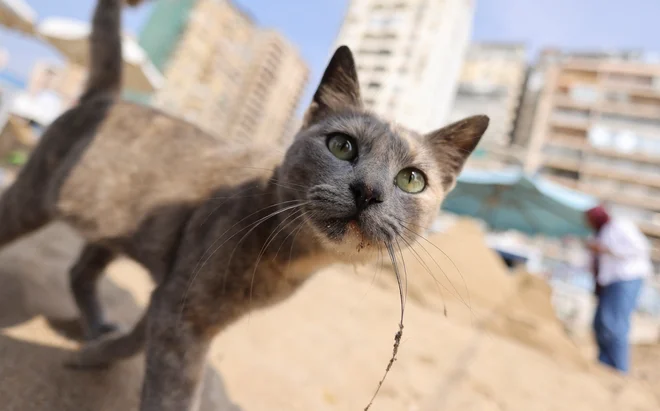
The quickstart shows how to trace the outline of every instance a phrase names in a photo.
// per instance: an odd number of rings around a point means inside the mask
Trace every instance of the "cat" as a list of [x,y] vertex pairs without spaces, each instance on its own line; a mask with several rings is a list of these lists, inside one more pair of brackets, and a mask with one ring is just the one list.
[[[383,250],[391,250],[395,243],[410,244],[432,223],[447,192],[451,190],[465,162],[487,128],[487,116],[473,116],[423,135],[393,125],[363,108],[353,54],[347,46],[338,47],[331,58],[290,147],[231,145],[155,108],[122,101],[121,0],[98,0],[93,19],[90,50],[90,74],[79,102],[52,122],[16,179],[0,199],[0,247],[53,221],[64,221],[87,241],[70,272],[71,290],[90,341],[69,361],[69,366],[81,368],[103,367],[146,350],[146,365],[140,403],[140,411],[178,411],[195,409],[207,349],[215,335],[250,310],[264,308],[290,297],[314,272],[337,262],[370,262]],[[136,260],[149,271],[157,285],[144,316],[125,334],[105,320],[95,287],[105,267],[119,255]]]

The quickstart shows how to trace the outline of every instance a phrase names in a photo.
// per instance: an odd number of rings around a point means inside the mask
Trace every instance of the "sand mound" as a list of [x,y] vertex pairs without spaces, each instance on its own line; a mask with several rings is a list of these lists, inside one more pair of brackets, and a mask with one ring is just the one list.
[[[445,318],[435,281],[406,257],[411,295],[407,307],[404,332],[399,357],[372,408],[381,411],[490,410],[656,410],[660,404],[646,387],[596,367],[577,367],[562,342],[560,328],[549,306],[549,289],[532,277],[511,277],[484,245],[477,228],[463,223],[449,233],[431,238],[432,242],[451,256],[470,290],[472,311],[464,306],[458,291],[454,297],[443,289],[449,315]],[[392,271],[385,266],[374,272],[373,267],[355,271],[346,267],[335,267],[320,273],[289,300],[271,309],[252,313],[221,334],[214,342],[209,359],[211,366],[205,389],[205,409],[232,410],[220,379],[221,374],[230,398],[246,411],[318,411],[361,410],[367,404],[389,358],[399,315],[398,293],[392,288]],[[127,361],[107,371],[78,373],[60,368],[61,361],[76,344],[64,335],[76,335],[73,307],[67,294],[65,271],[78,246],[76,238],[60,227],[53,227],[0,253],[2,293],[0,303],[0,401],[6,410],[131,410],[136,403],[142,370],[142,357]],[[103,298],[113,318],[127,325],[137,317],[152,287],[144,274],[132,263],[120,260],[109,269],[110,274],[103,284]],[[463,279],[437,248],[433,256],[442,266],[457,289]],[[372,279],[377,272],[381,287],[374,286]]]
[[[428,241],[422,240],[412,250],[403,253],[408,279],[408,294],[410,299],[435,310],[447,311],[447,318],[452,322],[484,328],[503,337],[513,339],[535,349],[540,350],[556,359],[566,360],[568,364],[585,367],[588,363],[579,350],[566,334],[552,307],[550,286],[542,279],[523,272],[510,273],[496,254],[485,246],[482,232],[478,224],[470,220],[462,219],[444,234],[435,234],[428,237]],[[385,264],[379,269],[386,273],[379,276],[378,284],[388,289],[397,289],[391,264]],[[378,268],[370,267],[361,270],[362,277],[366,277]]]

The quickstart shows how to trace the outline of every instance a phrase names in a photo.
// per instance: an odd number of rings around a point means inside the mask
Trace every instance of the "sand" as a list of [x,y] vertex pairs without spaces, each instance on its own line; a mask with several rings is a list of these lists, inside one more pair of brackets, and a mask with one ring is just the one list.
[[[462,221],[448,233],[429,236],[430,241],[451,257],[453,263],[428,242],[415,253],[403,252],[409,279],[404,333],[398,359],[371,410],[391,411],[484,410],[657,410],[660,405],[651,385],[633,378],[622,378],[585,358],[563,331],[551,308],[549,287],[539,279],[523,274],[511,275],[485,246],[477,225]],[[390,265],[360,267],[336,266],[321,272],[288,301],[266,310],[252,313],[219,335],[212,347],[204,393],[203,410],[286,411],[362,410],[368,402],[390,356],[399,316],[399,301]],[[143,368],[141,355],[107,371],[75,372],[60,367],[63,360],[76,346],[77,326],[74,309],[66,285],[66,271],[79,246],[79,241],[68,229],[55,225],[0,252],[0,402],[3,410],[134,410]],[[146,274],[133,263],[121,259],[111,266],[101,288],[111,318],[128,327],[143,309],[152,286]],[[439,281],[426,274],[425,264]],[[445,278],[433,260],[446,272]]]
[[[139,357],[122,363],[110,370],[101,372],[73,371],[63,367],[64,361],[78,345],[77,341],[81,335],[73,302],[68,291],[67,270],[82,244],[76,235],[64,226],[54,225],[33,236],[12,245],[0,253],[0,402],[2,411],[111,411],[136,409],[143,370],[143,358]],[[140,293],[133,294],[107,277],[102,285],[102,298],[112,318],[127,327],[138,318],[151,287],[148,277],[136,265],[126,261],[119,261],[111,267],[111,275],[121,273],[123,281],[129,281]],[[226,396],[222,380],[216,371],[207,372],[202,411],[220,410],[235,411],[236,407]]]

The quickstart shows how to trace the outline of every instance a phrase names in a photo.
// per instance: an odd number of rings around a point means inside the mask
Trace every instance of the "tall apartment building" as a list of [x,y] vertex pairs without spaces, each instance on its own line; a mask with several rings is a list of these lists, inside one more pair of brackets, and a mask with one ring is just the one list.
[[156,66],[163,72],[166,80],[164,85],[153,97],[154,105],[194,123],[223,139],[277,140],[282,138],[293,115],[308,77],[308,68],[292,45],[276,32],[257,27],[252,17],[228,0],[190,0],[168,1],[161,0],[156,6],[140,37],[140,43]]
[[525,168],[528,173],[539,172],[548,178],[566,186],[592,194],[604,200],[615,214],[635,220],[654,245],[653,256],[657,271],[660,269],[660,64],[647,62],[641,53],[594,54],[564,53],[549,51],[542,54],[540,74],[543,85],[538,93],[529,135]]
[[245,76],[244,86],[241,90],[235,110],[229,125],[229,134],[234,138],[243,140],[250,139],[263,142],[269,140],[284,141],[291,137],[291,123],[295,121],[294,115],[303,91],[302,79],[306,80],[308,76],[308,69],[289,42],[275,30],[260,30],[252,41],[253,59]]
[[458,88],[448,120],[455,121],[476,114],[487,114],[490,118],[489,127],[477,148],[468,161],[468,166],[491,169],[502,168],[512,164],[521,164],[523,151],[511,145],[514,128],[525,82],[527,62],[525,46],[521,44],[505,43],[477,43],[471,45],[466,54],[459,80]]
[[429,131],[446,123],[454,97],[462,63],[469,41],[474,11],[473,0],[352,0],[335,45],[347,44],[354,52],[358,66],[358,72],[363,92],[363,98],[367,107],[378,113],[389,117],[406,127],[422,132]]

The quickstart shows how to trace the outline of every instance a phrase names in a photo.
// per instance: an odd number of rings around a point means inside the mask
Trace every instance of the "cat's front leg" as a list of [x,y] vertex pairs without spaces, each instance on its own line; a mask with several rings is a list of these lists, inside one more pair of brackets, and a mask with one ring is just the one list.
[[156,293],[149,314],[146,353],[146,367],[142,390],[140,411],[197,411],[199,404],[200,386],[204,370],[207,351],[212,337],[206,333],[201,332],[197,324],[193,324],[190,320],[184,319],[178,304],[173,304],[162,295]]

